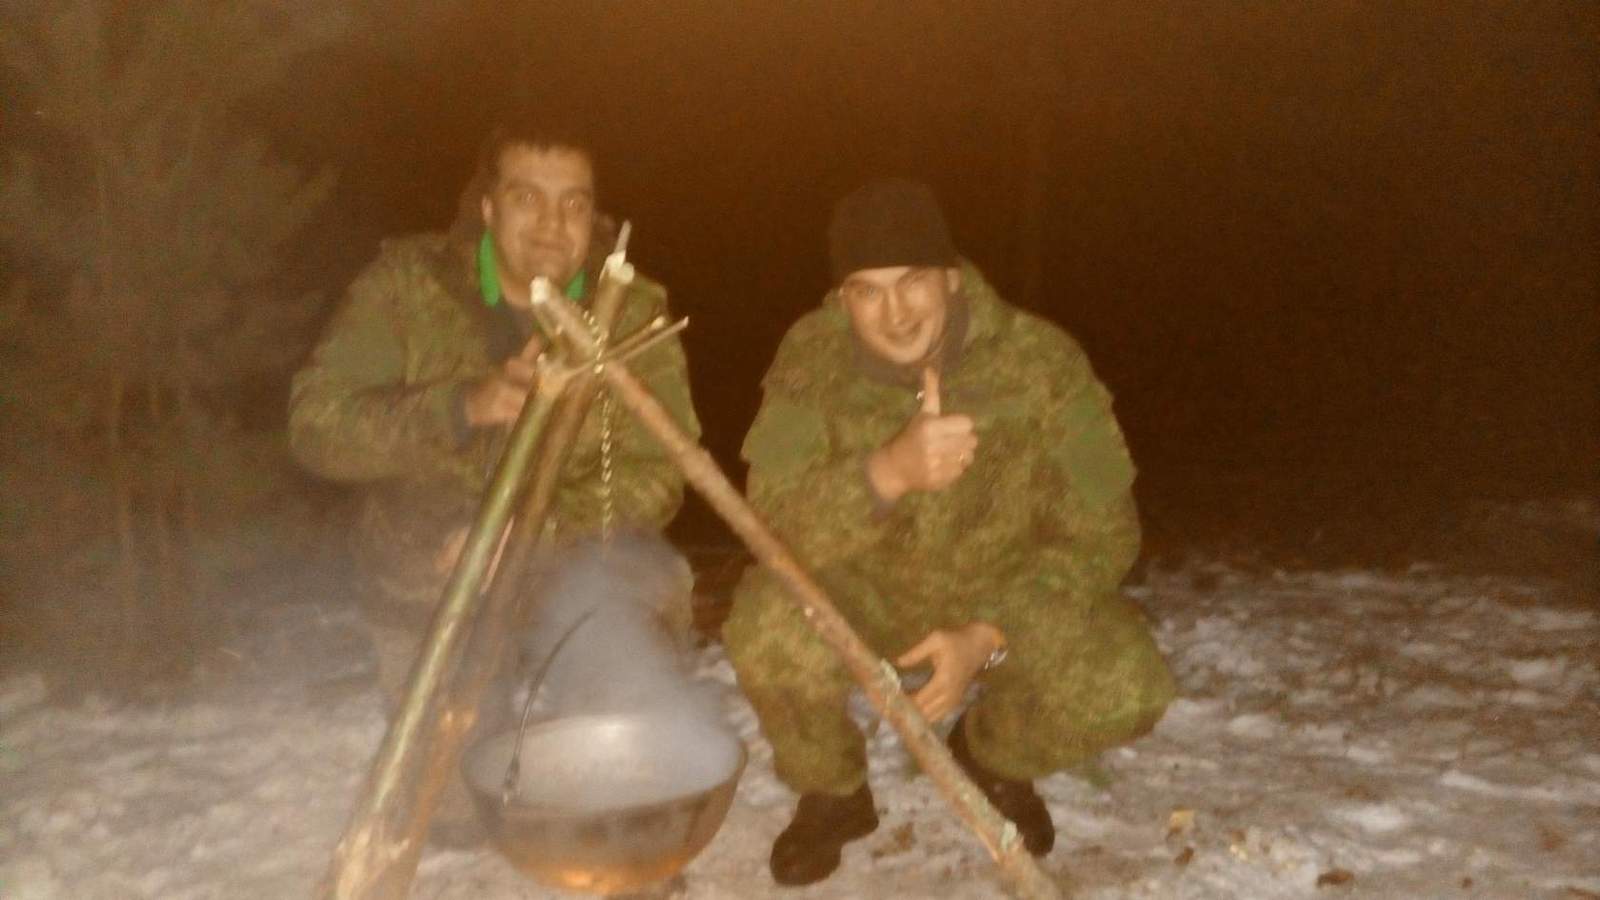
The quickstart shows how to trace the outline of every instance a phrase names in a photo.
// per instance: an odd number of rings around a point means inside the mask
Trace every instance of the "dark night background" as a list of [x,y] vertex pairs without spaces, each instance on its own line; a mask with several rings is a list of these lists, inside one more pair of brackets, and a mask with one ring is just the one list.
[[[686,339],[707,444],[738,479],[737,447],[759,400],[758,380],[786,327],[826,290],[823,232],[834,199],[870,176],[899,172],[928,180],[943,198],[959,244],[1010,298],[1055,320],[1082,341],[1111,390],[1141,471],[1140,494],[1152,543],[1233,533],[1302,550],[1342,526],[1353,536],[1392,536],[1356,555],[1400,554],[1460,497],[1534,498],[1592,493],[1597,443],[1597,219],[1600,8],[1590,3],[600,3],[411,2],[382,5],[348,39],[314,56],[252,104],[245,117],[295,163],[338,167],[338,194],[304,240],[289,280],[335,298],[385,235],[446,227],[487,126],[500,110],[528,100],[587,120],[597,141],[603,206],[636,224],[632,256],[693,320]],[[281,423],[286,383],[259,383],[244,406],[255,425]],[[687,530],[711,524],[703,507],[690,507]]]
[[1531,497],[1588,491],[1595,468],[1597,393],[1597,10],[1589,3],[1483,4],[1338,2],[1221,4],[748,4],[744,3],[466,4],[328,54],[264,111],[288,153],[340,165],[343,215],[308,270],[335,286],[368,258],[378,235],[443,226],[489,119],[511,97],[584,113],[598,141],[604,205],[635,222],[634,259],[668,286],[693,325],[686,340],[709,448],[730,467],[759,397],[758,380],[785,328],[826,289],[822,234],[833,200],[873,174],[905,173],[929,180],[944,199],[960,245],[1010,297],[1056,320],[1084,343],[1109,386],[1145,477],[1140,491],[1153,531],[1228,528],[1247,518],[1271,531],[1296,518],[1361,518],[1379,498],[1405,496],[1395,512],[1463,491]]
[[[320,871],[378,714],[370,638],[387,655],[411,610],[373,615],[350,544],[358,487],[320,482],[289,458],[285,428],[290,378],[349,284],[386,237],[449,227],[492,121],[527,104],[588,125],[604,209],[635,224],[629,256],[692,321],[684,338],[706,445],[738,483],[739,449],[781,335],[828,290],[824,233],[835,199],[872,177],[899,173],[932,184],[962,248],[1007,298],[1074,334],[1111,390],[1137,466],[1144,555],[1129,575],[1188,706],[1154,742],[1046,798],[1073,807],[1051,875],[1174,892],[1595,897],[1596,716],[1594,633],[1600,572],[1600,0],[851,0],[0,0],[0,719],[0,894],[52,895],[215,895],[208,878],[257,896]],[[869,857],[874,888],[913,871],[971,897],[974,862],[903,792]],[[736,538],[692,495],[671,534],[696,566],[695,623],[713,638],[745,559]],[[781,818],[770,770],[729,818],[740,841],[711,865],[744,896]],[[423,864],[439,896],[491,891],[497,876],[454,853]],[[874,738],[874,766],[909,784],[912,758]],[[477,654],[487,626],[434,620]],[[459,678],[447,652],[412,677]],[[695,681],[726,668],[716,652],[696,657]],[[420,780],[384,781],[408,809]],[[750,769],[771,768],[753,740]]]

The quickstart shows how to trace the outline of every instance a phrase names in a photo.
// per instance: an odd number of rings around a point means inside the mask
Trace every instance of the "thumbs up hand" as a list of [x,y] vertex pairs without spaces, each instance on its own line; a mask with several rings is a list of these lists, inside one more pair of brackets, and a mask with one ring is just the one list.
[[941,413],[940,376],[936,370],[930,367],[924,369],[922,373],[922,389],[919,393],[919,399],[921,403],[920,413],[931,416],[938,417]]
[[972,419],[964,414],[942,415],[939,376],[935,369],[924,369],[919,410],[899,433],[870,455],[867,462],[868,479],[881,499],[892,502],[911,491],[939,491],[955,482],[972,463],[978,442]]

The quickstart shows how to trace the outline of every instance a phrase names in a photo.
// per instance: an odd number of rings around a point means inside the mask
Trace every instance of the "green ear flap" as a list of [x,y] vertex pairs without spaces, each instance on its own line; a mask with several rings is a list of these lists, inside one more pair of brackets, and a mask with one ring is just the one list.
[[495,261],[492,234],[486,229],[479,241],[477,253],[477,271],[479,282],[480,293],[485,304],[490,307],[498,306],[501,298],[501,292],[498,273]]

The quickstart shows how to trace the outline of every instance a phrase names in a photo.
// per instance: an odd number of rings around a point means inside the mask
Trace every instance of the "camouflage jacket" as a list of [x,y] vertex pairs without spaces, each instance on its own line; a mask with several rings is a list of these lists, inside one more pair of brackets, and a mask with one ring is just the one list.
[[[984,619],[1014,634],[1046,605],[1084,623],[1097,599],[1114,592],[1137,555],[1141,532],[1130,489],[1135,472],[1111,409],[1111,400],[1079,346],[1057,326],[1005,303],[972,265],[964,265],[962,294],[968,311],[962,350],[942,378],[943,411],[972,415],[980,442],[971,468],[944,492],[910,493],[885,510],[864,476],[866,455],[896,434],[919,408],[914,386],[871,376],[855,344],[847,315],[835,294],[790,328],[764,381],[764,401],[743,446],[751,502],[808,566],[833,585],[853,584],[891,603],[916,603],[925,627],[946,627]],[[835,599],[844,606],[874,601]]]
[[[509,433],[509,426],[466,430],[457,410],[467,384],[496,369],[522,342],[508,339],[480,294],[473,243],[434,233],[384,242],[379,257],[356,278],[305,367],[295,377],[291,391],[289,431],[292,452],[305,467],[324,478],[364,484],[366,499],[353,545],[357,562],[388,599],[432,603],[444,581],[433,565],[448,533],[470,522]],[[597,399],[586,418],[560,479],[552,510],[555,533],[569,537],[597,531],[602,517],[601,447],[604,418],[612,420],[612,503],[617,526],[660,528],[670,520],[682,501],[682,474],[623,407]],[[699,436],[681,343],[671,339],[629,362],[690,435]],[[625,298],[614,333],[625,336],[667,309],[664,289],[637,277]],[[598,249],[590,263],[588,285],[597,283]]]

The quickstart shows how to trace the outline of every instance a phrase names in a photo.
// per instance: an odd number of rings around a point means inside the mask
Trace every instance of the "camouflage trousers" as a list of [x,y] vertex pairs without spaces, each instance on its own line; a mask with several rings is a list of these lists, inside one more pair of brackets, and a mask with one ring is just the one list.
[[[1154,726],[1175,694],[1174,682],[1139,609],[1120,594],[1107,594],[1093,605],[1087,624],[1053,621],[1047,612],[1017,634],[1008,634],[1008,656],[1001,664],[979,676],[980,690],[965,717],[966,738],[976,760],[995,774],[1027,781],[1083,763],[1103,750],[1145,734]],[[793,790],[841,795],[854,791],[867,777],[864,737],[848,715],[848,700],[855,683],[831,649],[816,636],[774,576],[752,567],[740,585],[722,635],[742,689],[756,711],[763,733],[773,747],[776,773]],[[948,614],[913,604],[897,606],[874,601],[858,575],[816,573],[838,608],[874,652],[892,660],[936,627],[949,623]]]

